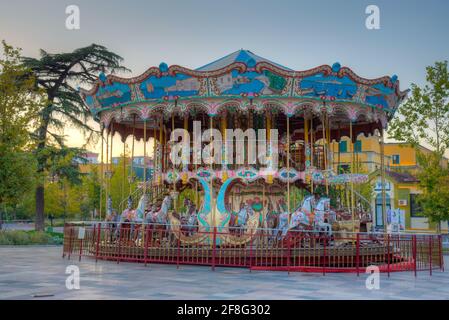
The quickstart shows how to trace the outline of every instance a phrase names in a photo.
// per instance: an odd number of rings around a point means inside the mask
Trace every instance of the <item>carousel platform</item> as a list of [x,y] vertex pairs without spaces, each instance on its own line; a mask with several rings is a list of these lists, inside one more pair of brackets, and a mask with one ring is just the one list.
[[[157,263],[183,265],[199,265],[215,267],[242,267],[257,270],[316,272],[365,272],[368,267],[378,267],[380,272],[411,271],[442,269],[443,265],[440,237],[433,235],[415,235],[399,234],[393,235],[358,233],[341,236],[338,240],[304,232],[289,234],[282,239],[267,237],[265,230],[257,232],[245,243],[240,245],[212,242],[207,243],[204,239],[200,242],[183,243],[180,237],[176,237],[173,232],[147,229],[144,239],[128,234],[116,237],[107,229],[95,226],[84,226],[66,225],[63,256],[68,258],[85,256],[101,260],[110,260],[120,262]],[[218,239],[221,235],[210,231],[210,239]],[[82,229],[82,237],[78,237]]]

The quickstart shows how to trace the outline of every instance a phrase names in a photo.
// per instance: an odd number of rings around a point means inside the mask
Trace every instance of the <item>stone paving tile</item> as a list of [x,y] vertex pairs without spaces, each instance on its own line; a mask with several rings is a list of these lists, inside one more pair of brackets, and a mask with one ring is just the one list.
[[[365,286],[366,275],[361,273],[359,277],[354,274],[289,273],[282,272],[250,271],[246,269],[226,268],[217,268],[214,273],[210,267],[182,265],[178,268],[174,265],[119,263],[112,261],[97,261],[83,257],[81,261],[74,257],[70,260],[61,258],[61,247],[51,246],[37,246],[15,247],[2,246],[0,250],[0,299],[123,299],[292,299],[418,299],[449,299],[449,276],[447,272],[435,271],[431,277],[428,272],[420,272],[416,279],[412,272],[402,273],[392,273],[389,278],[383,273],[380,279],[381,290],[367,290]],[[81,290],[66,290],[65,285],[66,276],[65,271],[67,265],[75,265],[80,268],[81,278]],[[33,297],[34,294],[52,294],[46,297]],[[449,262],[449,257],[445,256],[445,262]]]

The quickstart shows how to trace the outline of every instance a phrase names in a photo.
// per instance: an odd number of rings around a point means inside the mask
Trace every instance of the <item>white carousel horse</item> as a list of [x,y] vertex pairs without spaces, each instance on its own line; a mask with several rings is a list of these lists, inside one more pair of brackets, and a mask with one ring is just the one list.
[[333,235],[332,234],[332,224],[336,219],[336,213],[330,209],[330,199],[325,197],[320,199],[315,207],[314,227],[317,231],[324,232],[329,236]]
[[138,203],[138,205],[135,211],[135,215],[134,220],[136,222],[141,222],[144,220],[145,216],[145,211],[147,200],[147,198],[145,194],[143,194]]
[[311,225],[311,216],[313,209],[314,198],[313,196],[309,196],[304,199],[302,203],[293,213],[291,217],[290,222],[289,229],[292,229],[301,226],[307,226]]
[[153,223],[162,224],[167,224],[168,212],[171,205],[171,197],[168,195],[163,199],[162,204],[160,210],[154,213],[153,214]]
[[198,224],[198,214],[195,205],[188,199],[186,199],[184,203],[187,207],[187,218],[181,220],[181,224],[184,231],[186,231],[189,236],[190,236],[194,233],[197,228]]

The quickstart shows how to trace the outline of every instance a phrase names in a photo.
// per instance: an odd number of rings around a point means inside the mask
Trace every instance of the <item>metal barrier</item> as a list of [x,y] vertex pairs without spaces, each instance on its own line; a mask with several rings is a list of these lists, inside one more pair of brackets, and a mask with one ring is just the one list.
[[441,235],[364,233],[335,233],[331,236],[317,232],[292,230],[282,237],[281,231],[276,229],[253,229],[246,233],[240,228],[228,228],[224,231],[213,228],[199,231],[197,226],[190,228],[168,225],[132,223],[80,222],[65,224],[64,231],[63,257],[81,259],[82,256],[105,260],[147,263],[202,265],[214,267],[243,267],[255,270],[318,272],[325,274],[332,272],[351,272],[359,274],[365,272],[368,266],[377,266],[381,272],[413,271],[416,275],[418,271],[444,270],[442,250],[442,240]]

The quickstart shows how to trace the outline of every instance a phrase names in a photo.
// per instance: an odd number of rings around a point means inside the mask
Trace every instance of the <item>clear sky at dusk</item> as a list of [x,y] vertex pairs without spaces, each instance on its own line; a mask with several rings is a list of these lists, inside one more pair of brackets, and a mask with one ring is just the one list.
[[[425,80],[425,67],[439,60],[449,60],[449,0],[391,0],[387,1],[375,0],[316,1],[284,0],[271,1],[241,0],[216,1],[212,0],[117,1],[59,0],[16,0],[12,1],[0,0],[0,39],[4,39],[10,44],[23,48],[24,56],[38,56],[40,48],[53,52],[69,51],[93,43],[101,44],[125,58],[124,64],[132,70],[132,75],[138,75],[151,66],[157,66],[161,61],[196,68],[241,48],[247,49],[259,55],[296,70],[308,69],[323,64],[331,64],[337,61],[351,68],[362,77],[372,78],[397,74],[404,90],[412,83],[423,84]],[[81,29],[70,31],[65,28],[65,7],[72,4],[78,5],[81,12]],[[370,3],[380,7],[380,30],[368,30],[365,26],[365,9]],[[69,143],[79,146],[83,138],[76,131],[68,129]]]

